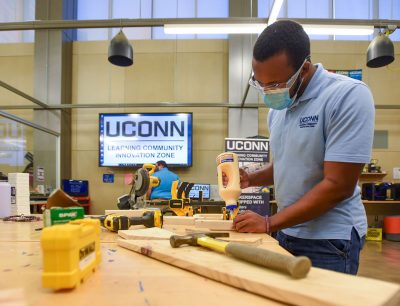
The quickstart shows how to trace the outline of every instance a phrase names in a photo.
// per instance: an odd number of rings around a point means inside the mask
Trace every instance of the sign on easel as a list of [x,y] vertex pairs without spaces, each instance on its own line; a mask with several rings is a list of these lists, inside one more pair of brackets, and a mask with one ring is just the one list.
[[[237,154],[239,159],[239,167],[250,173],[258,170],[264,167],[269,161],[269,139],[227,138],[225,140],[225,151],[229,152],[233,152]],[[267,186],[261,186],[259,187],[250,187],[242,190],[242,193],[239,199],[240,205],[240,211],[245,210],[251,210],[261,215],[265,216],[270,214],[269,197],[269,190]]]

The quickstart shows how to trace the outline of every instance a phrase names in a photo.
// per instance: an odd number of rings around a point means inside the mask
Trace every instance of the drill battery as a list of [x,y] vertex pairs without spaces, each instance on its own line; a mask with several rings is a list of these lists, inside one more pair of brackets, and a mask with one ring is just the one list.
[[46,227],[51,226],[57,224],[63,224],[67,223],[72,220],[81,219],[85,218],[84,217],[84,211],[83,207],[69,207],[65,208],[57,207],[53,207],[49,209],[44,210],[43,217],[44,227]]

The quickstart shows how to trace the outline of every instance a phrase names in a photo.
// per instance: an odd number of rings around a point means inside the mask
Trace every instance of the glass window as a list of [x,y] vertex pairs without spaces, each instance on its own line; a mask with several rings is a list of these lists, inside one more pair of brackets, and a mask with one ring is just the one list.
[[[381,19],[395,20],[399,20],[400,18],[400,0],[380,0],[379,3],[379,14],[378,18]],[[400,29],[397,29],[396,31],[389,36],[393,41],[400,41]]]
[[[109,10],[109,0],[78,0],[77,11],[77,20],[87,20],[106,19],[110,19]],[[105,28],[97,28],[93,29],[77,29],[77,39],[85,41],[92,40],[108,40],[110,35],[109,34],[109,29]]]
[[[229,0],[197,0],[197,18],[225,18],[229,16]],[[223,35],[197,35],[197,38],[204,39],[227,39],[229,35]]]
[[[33,20],[35,19],[35,0],[2,0],[0,3],[0,22],[17,22]],[[31,31],[0,31],[0,43],[7,43],[30,42],[34,42],[34,31],[30,30]]]
[[[112,18],[116,19],[120,18],[139,19],[148,19],[152,18],[152,4],[151,0],[113,0],[112,14]],[[151,39],[151,27],[143,27],[137,28],[131,27],[129,28],[124,28],[123,31],[127,38],[132,40],[136,40]],[[113,27],[111,36],[114,37],[120,29]]]
[[258,17],[261,18],[267,18],[269,15],[274,1],[272,0],[258,0],[258,8],[257,6],[258,13]]
[[[334,0],[334,18],[339,19],[373,19],[372,9],[373,7],[372,0]],[[337,35],[334,40],[372,40],[372,35],[358,36],[343,36]]]

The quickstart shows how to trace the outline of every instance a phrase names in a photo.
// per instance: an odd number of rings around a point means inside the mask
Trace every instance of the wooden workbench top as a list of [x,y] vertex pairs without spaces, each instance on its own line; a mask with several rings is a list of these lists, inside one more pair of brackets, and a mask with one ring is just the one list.
[[[201,305],[227,305],[231,306],[240,305],[286,305],[215,281],[210,279],[175,267],[120,247],[116,244],[117,234],[102,229],[101,238],[102,261],[98,270],[75,289],[55,292],[49,289],[43,289],[41,285],[42,261],[42,254],[40,246],[40,231],[34,230],[42,227],[42,222],[21,223],[0,221],[0,289],[0,306],[9,305],[1,294],[4,290],[15,289],[22,289],[25,296],[26,304],[17,305],[47,306],[113,305],[141,305],[145,306],[186,305],[194,306]],[[313,269],[310,274],[312,279],[295,285],[300,290],[303,285],[310,292],[319,292],[322,284],[340,288],[345,287],[346,277],[340,277],[339,273],[318,269]],[[382,300],[390,300],[397,285],[371,280],[371,285],[378,286],[378,292],[367,290],[371,295],[378,294]],[[287,253],[277,243],[274,239],[265,234],[258,234],[263,240],[261,247],[283,253]],[[349,276],[348,291],[363,286],[367,288],[369,283],[365,278],[357,283],[357,278]],[[247,237],[256,237],[256,235],[234,233],[233,235],[250,235]],[[171,228],[168,230],[183,231],[183,228]]]
[[[217,282],[157,261],[117,246],[115,242],[117,238],[117,234],[103,230],[101,236],[102,261],[98,270],[76,289],[56,292],[41,287],[42,258],[40,246],[40,231],[34,230],[43,226],[41,222],[22,223],[0,221],[0,286],[0,292],[7,289],[22,288],[25,294],[26,305],[35,306],[48,306],[113,305],[141,305],[145,306],[170,305],[188,305],[192,306],[215,305],[222,306],[225,302],[231,306],[239,305],[265,305],[280,306],[284,304],[268,300],[264,298]],[[0,306],[7,305],[0,299]]]

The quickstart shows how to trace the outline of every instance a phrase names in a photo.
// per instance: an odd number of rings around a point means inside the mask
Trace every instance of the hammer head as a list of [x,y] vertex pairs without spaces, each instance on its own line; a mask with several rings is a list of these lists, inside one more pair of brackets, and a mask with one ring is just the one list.
[[225,232],[202,232],[200,233],[194,233],[187,235],[182,236],[178,235],[172,235],[170,238],[170,245],[174,248],[187,244],[187,245],[196,246],[198,245],[197,240],[199,238],[207,236],[212,238],[223,237],[229,237],[229,233]]

